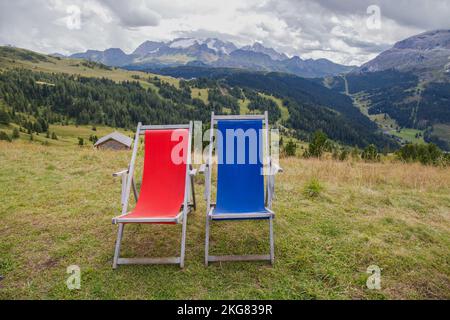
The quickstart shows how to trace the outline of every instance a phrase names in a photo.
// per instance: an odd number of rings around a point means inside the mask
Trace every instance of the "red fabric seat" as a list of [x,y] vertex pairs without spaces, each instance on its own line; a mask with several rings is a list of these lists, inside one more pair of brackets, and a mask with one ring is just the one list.
[[187,129],[179,129],[175,130],[153,130],[145,132],[145,151],[143,175],[140,193],[135,209],[130,213],[121,218],[133,218],[175,218],[179,215],[184,199],[186,176],[186,167],[189,132]]

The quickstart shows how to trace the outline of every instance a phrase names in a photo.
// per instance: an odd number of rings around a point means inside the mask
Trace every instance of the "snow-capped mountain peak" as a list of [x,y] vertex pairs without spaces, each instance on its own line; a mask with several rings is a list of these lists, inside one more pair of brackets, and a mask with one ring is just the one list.
[[264,46],[260,43],[259,42],[255,42],[254,44],[250,46],[250,45],[243,47],[242,50],[250,51],[260,53],[266,54],[274,60],[280,61],[288,59],[287,55],[283,53],[278,52],[272,48],[268,48]]
[[290,58],[286,55],[257,42],[239,49],[236,45],[231,42],[213,38],[180,37],[168,42],[145,41],[129,56],[119,49],[87,52],[73,55],[73,57],[86,59],[114,66],[127,67],[142,69],[160,68],[164,66],[199,65],[214,67],[237,68],[260,71],[272,71],[293,73],[305,77],[319,77],[348,71],[349,67],[338,65],[328,61],[327,65],[320,61],[312,61],[304,62],[299,58]]
[[168,46],[171,48],[179,48],[177,49],[184,48],[188,48],[196,44],[200,44],[198,39],[192,38],[178,38],[168,43]]

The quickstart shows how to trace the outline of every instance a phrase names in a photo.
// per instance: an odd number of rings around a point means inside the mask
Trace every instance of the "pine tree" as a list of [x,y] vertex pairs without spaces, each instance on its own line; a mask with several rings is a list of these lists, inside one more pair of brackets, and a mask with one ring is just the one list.
[[361,155],[361,158],[367,161],[378,161],[380,160],[380,156],[376,148],[373,144],[371,144],[365,148]]
[[8,125],[10,123],[11,119],[9,115],[6,111],[2,110],[0,110],[0,124],[3,124]]
[[305,155],[308,157],[313,157],[320,158],[322,155],[326,150],[328,146],[328,138],[326,134],[323,131],[319,130],[314,133],[310,143],[309,148]]
[[12,134],[12,139],[18,139],[20,136],[19,130],[16,128],[14,128]]
[[2,140],[6,141],[11,142],[12,140],[6,132],[2,131],[0,131],[0,140]]
[[289,140],[284,147],[284,151],[286,155],[286,156],[291,157],[295,156],[296,154],[297,149],[297,145],[293,140]]

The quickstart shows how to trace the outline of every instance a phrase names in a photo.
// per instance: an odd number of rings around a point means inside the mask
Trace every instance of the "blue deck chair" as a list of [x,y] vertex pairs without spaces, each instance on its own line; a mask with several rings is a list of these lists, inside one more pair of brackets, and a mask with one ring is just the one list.
[[[201,169],[206,174],[206,184],[205,195],[207,202],[205,247],[205,266],[210,262],[227,261],[246,261],[267,260],[274,264],[274,246],[273,225],[274,213],[271,209],[274,190],[274,174],[282,169],[272,163],[269,153],[268,112],[263,115],[215,116],[213,112],[211,118],[210,143],[208,161]],[[224,221],[227,220],[268,220],[270,231],[270,255],[219,256],[209,256],[210,223],[214,221]],[[211,202],[211,185],[213,150],[213,140],[217,141],[215,155],[217,159],[217,186],[216,205]],[[271,173],[265,176],[263,169]],[[217,124],[217,131],[213,130]],[[262,130],[265,124],[266,130]]]

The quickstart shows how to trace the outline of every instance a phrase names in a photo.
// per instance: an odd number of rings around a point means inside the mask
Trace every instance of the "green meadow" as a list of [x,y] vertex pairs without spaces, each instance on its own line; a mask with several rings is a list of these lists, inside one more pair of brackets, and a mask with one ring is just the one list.
[[[186,267],[160,265],[152,266],[121,266],[116,270],[111,269],[117,226],[111,225],[111,219],[120,213],[120,179],[112,178],[112,173],[127,168],[131,151],[95,151],[88,139],[91,134],[101,135],[111,132],[112,128],[84,126],[51,126],[50,131],[58,134],[58,140],[48,139],[42,134],[29,141],[29,136],[21,132],[21,138],[11,143],[0,141],[0,273],[3,278],[0,282],[0,299],[439,299],[450,299],[450,169],[389,161],[377,163],[291,158],[280,159],[284,172],[276,177],[275,224],[275,244],[276,262],[273,267],[263,262],[233,262],[212,264],[206,269],[203,264],[205,219],[204,176],[198,176],[195,183],[198,207],[188,218]],[[269,248],[267,222],[216,222],[212,225],[211,254],[267,253]],[[179,251],[181,226],[126,225],[121,254],[125,257],[175,255]],[[69,290],[66,285],[67,266],[78,265],[81,270],[81,289]],[[372,265],[381,267],[381,290],[367,289],[367,268]],[[83,137],[87,144],[78,147],[78,137]],[[12,128],[1,128],[9,133]]]

